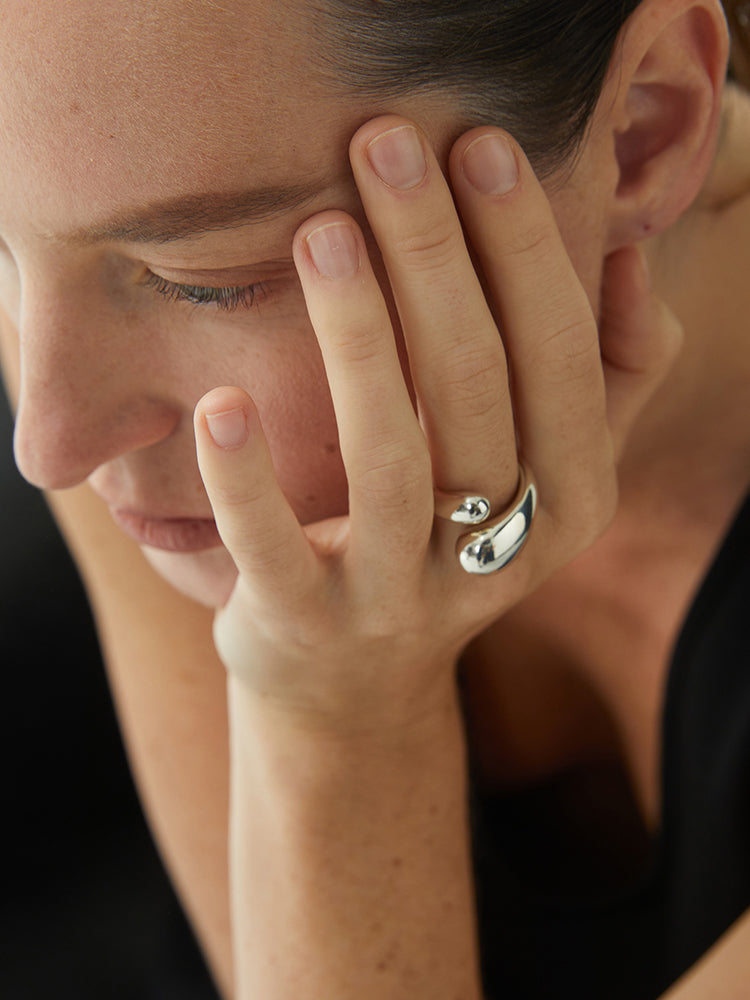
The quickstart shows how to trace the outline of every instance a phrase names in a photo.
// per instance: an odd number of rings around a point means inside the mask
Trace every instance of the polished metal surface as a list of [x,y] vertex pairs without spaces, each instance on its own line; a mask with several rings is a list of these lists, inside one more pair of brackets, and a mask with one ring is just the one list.
[[444,520],[449,520],[455,523],[473,525],[483,523],[490,515],[490,500],[480,495],[464,493],[451,493],[435,490],[434,497],[434,508],[435,516]]
[[481,496],[464,496],[450,514],[450,520],[456,523],[473,525],[483,523],[490,516],[490,505],[489,500]]
[[525,544],[530,531],[536,506],[537,492],[534,484],[530,483],[521,487],[521,499],[506,513],[488,524],[481,530],[462,537],[459,541],[459,557],[461,565],[466,572],[473,574],[488,574],[496,572],[509,564]]

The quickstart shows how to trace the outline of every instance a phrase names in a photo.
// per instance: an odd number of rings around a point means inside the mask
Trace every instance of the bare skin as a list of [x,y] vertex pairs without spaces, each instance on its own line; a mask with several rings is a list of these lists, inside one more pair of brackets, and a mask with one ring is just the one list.
[[[569,424],[579,438],[576,455],[584,454],[598,482],[607,483],[611,438],[620,452],[620,503],[610,530],[565,568],[558,567],[591,540],[570,537],[550,565],[523,568],[497,586],[483,611],[489,617],[505,613],[500,625],[484,628],[463,667],[489,712],[469,725],[474,736],[483,736],[487,780],[521,781],[560,769],[571,761],[613,754],[629,772],[643,819],[652,828],[658,821],[658,708],[671,639],[693,589],[746,486],[750,450],[746,422],[736,420],[737,408],[747,398],[749,355],[741,324],[729,322],[729,314],[747,316],[747,293],[731,269],[741,266],[730,244],[747,240],[741,149],[746,148],[748,127],[731,130],[701,199],[680,224],[682,258],[674,271],[663,266],[676,260],[669,229],[648,247],[657,289],[685,321],[685,347],[665,385],[635,419],[671,352],[670,327],[661,343],[662,318],[643,287],[636,296],[653,333],[655,357],[637,343],[645,376],[613,361],[608,386],[610,428],[601,412],[595,434],[583,444],[592,420]],[[358,995],[415,995],[407,970],[433,967],[438,953],[447,965],[436,970],[439,983],[467,997],[479,996],[471,934],[471,902],[459,803],[462,798],[461,737],[447,680],[462,637],[477,626],[464,622],[445,640],[446,665],[432,651],[420,650],[420,668],[432,657],[441,680],[399,688],[400,719],[388,718],[379,710],[368,717],[357,700],[357,691],[315,684],[333,703],[346,704],[345,727],[300,726],[299,701],[311,692],[294,687],[297,709],[290,712],[284,691],[275,690],[272,710],[258,697],[258,676],[266,689],[271,674],[249,672],[242,658],[262,647],[258,635],[242,630],[237,648],[225,629],[224,659],[234,674],[229,696],[233,716],[232,773],[236,784],[233,817],[234,948],[238,995],[301,996],[293,962],[290,980],[278,980],[279,969],[253,958],[256,946],[268,957],[291,928],[302,968],[315,967],[310,995],[351,996],[351,976],[356,975]],[[339,452],[320,448],[338,438],[327,392],[321,395],[322,368],[301,297],[289,313],[285,308],[280,323],[301,331],[288,355],[250,347],[227,327],[219,350],[193,339],[186,317],[159,323],[159,343],[153,348],[153,327],[129,290],[127,319],[115,319],[108,298],[88,302],[88,313],[75,312],[92,267],[103,266],[90,246],[71,250],[63,259],[39,239],[39,231],[65,232],[94,221],[111,208],[112,184],[124,203],[146,183],[154,195],[173,192],[187,162],[197,165],[190,182],[205,181],[216,173],[209,146],[172,163],[156,128],[145,156],[148,128],[127,140],[135,143],[133,162],[158,165],[125,184],[105,158],[97,163],[83,198],[60,198],[60,161],[45,174],[34,203],[19,196],[26,181],[9,145],[0,182],[8,186],[7,205],[19,206],[3,220],[3,237],[38,297],[26,297],[22,308],[10,269],[4,300],[11,322],[4,324],[3,351],[11,394],[20,401],[17,453],[26,475],[46,487],[69,486],[91,474],[91,485],[111,500],[125,486],[168,483],[167,499],[187,505],[171,513],[203,515],[210,512],[209,496],[226,543],[243,572],[243,590],[223,621],[268,598],[274,569],[256,573],[263,553],[260,534],[249,543],[236,528],[226,497],[238,488],[244,513],[275,488],[270,477],[254,478],[263,465],[262,449],[237,465],[235,450],[213,452],[202,421],[209,406],[248,407],[246,387],[259,407],[281,487],[290,502],[290,517],[276,518],[275,527],[289,523],[287,545],[295,544],[292,513],[304,523],[343,513]],[[225,848],[227,777],[223,668],[211,647],[211,615],[182,598],[147,567],[136,547],[110,524],[106,510],[85,485],[51,498],[95,601],[126,736],[150,813],[189,910],[228,994],[231,965]],[[578,311],[584,299],[599,312],[603,256],[643,235],[644,218],[654,229],[672,225],[685,204],[671,204],[665,217],[645,218],[637,190],[617,196],[616,164],[607,158],[607,120],[599,121],[587,154],[566,189],[551,193],[553,211],[581,285],[568,274],[564,281],[556,269],[568,264],[557,244],[544,286],[561,289],[566,309],[554,322],[585,322]],[[442,219],[437,164],[446,164],[457,124],[444,107],[392,108],[405,116],[368,125],[354,144],[351,158],[368,217],[397,227],[408,211],[405,194],[398,213],[366,170],[364,141],[417,118],[439,158],[414,198],[434,197]],[[714,4],[648,3],[623,59],[635,82],[644,52],[637,47],[658,39],[650,50],[663,74],[674,73],[668,43],[683,55],[696,26],[716,25]],[[336,208],[306,222],[296,233],[295,259],[323,354],[331,354],[342,299],[329,298],[326,284],[317,284],[305,249],[308,235],[334,222],[349,224],[341,209],[364,221],[348,187],[326,189],[324,203],[313,208]],[[454,816],[423,868],[407,865],[402,898],[382,900],[362,872],[377,870],[385,855],[406,859],[424,844],[425,829],[401,823],[401,803]],[[176,556],[146,551],[159,572],[206,602],[222,603],[234,584],[234,566],[219,556]],[[702,183],[712,155],[712,125],[706,110],[701,140],[689,129],[675,142],[681,163],[689,147],[693,172],[668,185],[687,203]],[[529,220],[551,232],[543,198],[536,196],[530,174],[514,198],[490,203],[509,231],[518,212],[520,241]],[[471,478],[472,435],[434,450],[444,488],[458,488]],[[356,456],[361,449],[347,443],[357,410],[345,401],[347,374],[335,352],[326,372],[334,390],[342,450]],[[195,423],[205,491],[194,458],[187,459],[193,433],[185,422],[201,394],[244,366],[249,375],[240,390],[223,390],[200,405]],[[279,857],[268,841],[269,830],[253,824],[259,795],[289,830],[301,830]],[[515,452],[510,446],[497,463],[494,482],[482,483],[499,505],[514,491]],[[545,440],[533,454],[536,474],[545,483],[545,504],[573,464],[544,459]],[[342,812],[342,792],[349,796],[365,777],[383,791],[378,814],[347,808]],[[310,375],[296,386],[295,407],[280,411],[274,388],[291,363]],[[276,909],[277,880],[267,896],[260,873],[291,863],[298,877]],[[464,137],[450,154],[464,221],[479,204],[467,187],[462,195],[459,163],[471,139]],[[716,267],[724,285],[736,290],[726,323],[715,323],[720,304],[707,291],[721,286],[704,278],[709,267]],[[452,946],[435,945],[428,916],[408,908],[437,882],[439,895],[427,901]],[[335,896],[318,875],[330,865],[350,864],[352,891]],[[80,132],[79,109],[68,108],[63,138],[89,139],[98,155],[101,133]],[[342,153],[356,125],[375,110],[352,107],[349,119],[337,108]],[[283,133],[277,161],[262,161],[264,175],[299,152],[295,133]],[[507,399],[493,400],[478,440],[508,419]],[[513,726],[532,713],[519,674],[534,676],[534,708],[544,727]],[[352,970],[346,948],[327,952],[335,927],[346,926],[357,960]],[[409,386],[401,386],[390,354],[391,377],[382,383],[396,391],[387,413],[398,412]],[[651,555],[649,573],[632,573],[634,538]],[[282,225],[279,243],[286,241],[312,210],[298,208]],[[181,266],[204,266],[205,242],[182,250]],[[597,611],[571,636],[570,603]],[[598,738],[583,746],[570,735],[583,715]],[[405,725],[416,691],[430,696],[421,700],[423,726]],[[45,107],[23,143],[48,141],[40,126],[52,109]],[[289,747],[310,764],[306,780],[289,768]],[[633,257],[625,259],[618,282],[638,282],[638,267]],[[506,589],[539,587],[512,611]],[[612,498],[597,497],[596,530],[603,530]],[[475,336],[483,324],[482,299],[469,297]],[[401,913],[410,932],[388,920],[378,933],[378,912]],[[700,88],[717,79],[722,58],[719,45]],[[737,952],[730,946],[722,976],[740,975]],[[292,98],[283,75],[274,90],[281,111]],[[509,326],[520,332],[539,328],[522,310]],[[419,319],[404,323],[410,347],[418,349]],[[591,366],[586,396],[597,397],[603,382]],[[327,108],[319,94],[310,114],[318,126]],[[544,622],[548,641],[543,649],[529,635]],[[371,829],[393,832],[375,845],[362,836]],[[374,757],[372,742],[362,741],[377,720],[380,732]],[[701,278],[687,284],[674,278],[693,268]],[[621,331],[635,327],[632,316],[617,313]],[[430,387],[419,383],[420,403],[430,406]],[[667,497],[669,517],[650,513]],[[397,243],[396,233],[380,233],[381,246]],[[495,650],[517,649],[517,656],[500,661]],[[685,288],[701,290],[698,304],[685,297]],[[261,925],[254,907],[255,894],[263,899]],[[539,706],[554,704],[558,725]],[[128,338],[103,337],[101,330],[117,330]],[[350,770],[332,768],[332,761],[349,760]],[[367,923],[353,921],[352,913],[369,912]],[[584,478],[568,487],[579,499]],[[414,771],[402,768],[406,746]],[[24,366],[17,365],[18,326]],[[591,215],[581,218],[582,191]],[[368,276],[359,295],[374,292]],[[452,875],[440,882],[429,867]],[[263,83],[278,69],[264,65]],[[254,481],[263,491],[242,479],[252,468]],[[626,121],[626,101],[614,103]],[[711,340],[706,337],[706,316],[711,316]],[[99,325],[87,325],[93,307]],[[129,374],[107,381],[112,370]],[[357,431],[360,447],[369,428]],[[266,651],[251,664],[264,666]],[[559,712],[561,690],[568,711]],[[388,951],[392,938],[400,944],[396,952]]]
[[[569,796],[579,820],[592,797],[584,791],[593,779],[601,797],[602,781],[620,789],[619,831],[602,828],[602,814],[590,819],[619,850],[623,850],[622,828],[633,853],[633,877],[648,858],[649,844],[660,823],[661,720],[668,665],[674,644],[692,599],[737,508],[747,492],[750,443],[746,422],[736,418],[747,409],[750,363],[745,320],[750,301],[743,274],[750,231],[750,175],[746,148],[750,135],[750,100],[739,91],[728,91],[725,101],[726,133],[713,168],[696,203],[678,225],[647,245],[654,283],[682,321],[686,346],[663,388],[642,415],[621,462],[621,508],[604,538],[474,643],[467,679],[475,749],[489,787],[505,788],[561,774],[557,796]],[[492,651],[500,645],[514,652],[501,667]],[[713,372],[695,395],[688,387],[701,385],[697,372]],[[670,501],[676,489],[684,499],[678,510]],[[583,618],[575,610],[584,607],[591,609]],[[663,433],[664,447],[653,445]],[[723,428],[718,443],[715,427]]]

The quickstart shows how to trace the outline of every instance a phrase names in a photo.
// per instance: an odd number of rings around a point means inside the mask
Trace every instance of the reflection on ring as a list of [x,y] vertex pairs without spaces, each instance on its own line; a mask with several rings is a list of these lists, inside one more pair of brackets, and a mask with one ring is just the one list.
[[483,530],[463,536],[459,541],[459,558],[464,571],[473,574],[487,574],[494,573],[510,563],[524,545],[529,535],[536,507],[537,492],[534,484],[530,483],[526,487],[519,502],[506,514],[496,521],[485,525]]

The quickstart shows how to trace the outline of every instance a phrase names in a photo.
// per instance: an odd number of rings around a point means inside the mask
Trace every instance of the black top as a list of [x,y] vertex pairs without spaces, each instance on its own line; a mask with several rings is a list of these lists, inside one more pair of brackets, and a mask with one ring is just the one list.
[[0,752],[3,762],[3,821],[2,892],[0,896],[0,997],[5,1000],[218,1000],[191,932],[151,840],[126,763],[88,605],[74,567],[40,494],[19,477],[12,460],[10,416],[0,391],[0,613],[2,692],[0,700]]
[[544,1000],[650,1000],[660,995],[716,941],[750,904],[750,497],[742,508],[694,602],[677,643],[669,675],[664,709],[662,765],[663,795],[661,828],[648,862],[624,890],[581,893],[558,890],[568,860],[530,793],[484,800],[474,794],[473,823],[486,997]]

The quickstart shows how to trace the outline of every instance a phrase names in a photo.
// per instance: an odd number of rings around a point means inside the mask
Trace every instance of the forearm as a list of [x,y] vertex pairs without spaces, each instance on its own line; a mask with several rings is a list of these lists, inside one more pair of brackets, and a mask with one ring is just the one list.
[[463,730],[457,706],[448,706],[443,716],[408,734],[378,733],[344,739],[287,721],[235,681],[230,682],[231,769],[230,864],[237,999],[352,1000],[417,998],[476,1000],[481,994],[477,966],[474,906],[468,844]]
[[227,880],[227,732],[224,670],[213,651],[210,614],[178,595],[152,572],[135,546],[116,529],[99,501],[86,486],[50,496],[50,502],[86,583],[96,618],[121,728],[140,795],[153,833],[218,984],[227,998],[232,996]]
[[662,996],[661,1000],[713,1000],[717,998],[724,1000],[746,1000],[750,978],[750,910],[747,910],[713,947],[666,993]]

